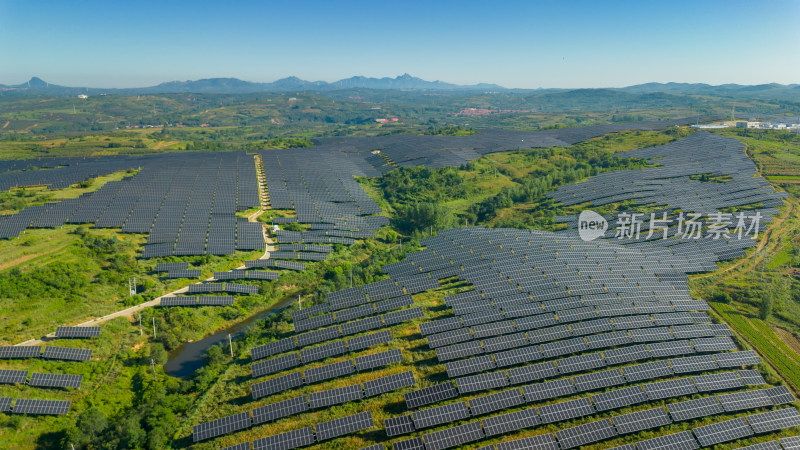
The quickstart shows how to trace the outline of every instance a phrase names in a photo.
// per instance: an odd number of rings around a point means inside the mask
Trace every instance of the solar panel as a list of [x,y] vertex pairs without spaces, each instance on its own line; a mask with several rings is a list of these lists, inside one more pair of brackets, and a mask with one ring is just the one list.
[[698,393],[690,378],[683,378],[646,384],[643,386],[647,395],[650,400],[655,400],[667,398],[676,397]]
[[[514,431],[526,428],[530,428],[540,424],[539,416],[534,408],[529,408],[522,410],[505,414],[489,417],[482,420],[483,428],[486,436],[493,436],[501,434],[505,434]],[[470,400],[470,408],[473,409],[472,400]]]
[[724,409],[715,396],[669,404],[667,406],[670,414],[675,421],[682,421],[724,413]]
[[251,447],[250,442],[244,442],[231,446],[225,447],[220,450],[251,450]]
[[225,417],[215,420],[198,424],[193,427],[193,442],[198,442],[203,440],[230,433],[250,427],[252,423],[249,411]]
[[424,317],[424,313],[421,307],[415,307],[413,308],[391,312],[383,315],[383,321],[387,326],[396,324]]
[[690,345],[689,341],[670,341],[672,342],[651,343],[647,344],[649,349],[654,357],[660,358],[694,353],[694,348]]
[[315,383],[317,382],[355,373],[355,368],[351,360],[346,360],[310,369],[304,370],[304,377],[307,384]]
[[165,297],[160,300],[160,306],[197,306],[197,297]]
[[579,398],[579,399],[552,404],[540,407],[538,410],[542,423],[551,423],[594,414],[595,410],[591,402],[588,398]]
[[484,434],[480,422],[476,421],[422,435],[426,450],[439,450],[453,447],[476,441],[484,438]]
[[505,372],[494,372],[484,374],[462,377],[455,380],[458,389],[461,394],[503,387],[508,385],[508,379]]
[[253,441],[253,450],[287,450],[312,445],[315,441],[314,433],[311,427],[307,427],[298,429],[259,439]]
[[11,409],[11,403],[13,399],[12,398],[4,397],[0,397],[0,411],[10,411]]
[[635,404],[647,402],[648,398],[641,386],[634,386],[601,393],[591,396],[595,407],[599,411],[604,411],[612,409],[616,409]]
[[355,358],[355,363],[357,371],[362,371],[384,366],[390,364],[403,361],[403,356],[400,349],[392,349],[386,351],[372,354]]
[[430,348],[434,348],[446,346],[466,341],[473,339],[472,335],[467,327],[427,336],[428,345]]
[[58,326],[55,334],[57,338],[83,338],[96,337],[100,335],[100,327],[68,327]]
[[408,371],[388,376],[365,382],[364,385],[365,396],[369,397],[377,395],[406,387],[413,386],[416,382],[412,371]]
[[296,345],[294,336],[275,341],[251,349],[251,358],[254,360],[260,359],[294,349]]
[[772,399],[767,394],[764,390],[756,390],[752,391],[740,392],[730,394],[718,395],[717,397],[726,412],[730,412],[760,407],[773,405]]
[[737,372],[741,378],[744,384],[750,386],[767,384],[762,375],[756,370],[739,370]]
[[755,433],[759,434],[794,427],[800,426],[800,414],[795,407],[786,408],[747,416],[747,420],[751,426]]
[[695,450],[701,448],[691,431],[686,431],[665,435],[642,441],[637,442],[636,445],[637,450]]
[[83,376],[81,375],[58,374],[42,373],[32,373],[30,382],[28,383],[32,386],[41,387],[66,387],[79,388],[81,384]]
[[380,328],[384,326],[381,316],[375,316],[346,323],[341,326],[343,336],[346,335],[356,334],[365,331]]
[[554,435],[550,433],[538,435],[515,440],[502,442],[497,444],[497,450],[526,450],[530,449],[541,450],[560,450],[559,444]]
[[314,428],[316,432],[317,440],[321,441],[367,429],[373,427],[374,423],[371,412],[369,411],[352,415],[317,424]]
[[410,415],[404,415],[396,417],[390,418],[384,421],[385,431],[388,437],[410,433],[415,431],[414,423]]
[[676,374],[706,371],[718,369],[719,367],[712,355],[702,355],[696,356],[670,359],[669,362]]
[[791,436],[793,437],[780,438],[780,442],[785,450],[793,450],[800,449],[800,436]]
[[750,350],[751,351],[744,351],[724,353],[714,355],[714,359],[718,362],[719,367],[724,368],[740,367],[750,365],[756,365],[761,363],[761,359],[754,351]]
[[525,403],[525,399],[522,395],[519,389],[512,389],[474,398],[469,400],[469,407],[473,416],[483,415],[488,413],[505,409]]
[[0,384],[6,384],[25,383],[27,379],[28,371],[26,370],[0,370]]
[[560,373],[565,374],[605,367],[606,366],[606,362],[600,353],[592,353],[590,354],[582,355],[561,359],[556,362]]
[[383,330],[365,335],[347,339],[347,345],[350,351],[352,352],[375,346],[383,343],[387,343],[392,340],[392,336],[389,330]]
[[494,353],[494,358],[498,367],[506,367],[516,365],[541,359],[542,358],[542,354],[538,346],[531,346]]
[[577,391],[570,378],[566,378],[556,380],[523,386],[522,391],[527,401],[530,402],[540,401],[573,394],[577,392]]
[[253,377],[258,377],[269,374],[279,372],[286,369],[295,367],[301,364],[298,353],[290,353],[285,355],[252,364],[251,368]]
[[340,337],[342,334],[339,326],[335,326],[297,335],[297,346],[302,347],[313,344]]
[[607,439],[617,436],[617,431],[613,423],[608,419],[604,419],[598,421],[592,422],[561,430],[556,431],[556,437],[562,448],[567,449],[601,441]]
[[307,348],[300,351],[300,358],[304,365],[311,362],[325,359],[329,357],[341,355],[346,353],[349,351],[345,342],[346,341],[337,341],[311,348]]
[[626,383],[626,381],[619,369],[611,369],[573,377],[572,379],[577,391],[581,392],[600,389],[612,386],[621,385]]
[[721,337],[701,338],[696,338],[691,340],[692,344],[697,352],[720,352],[730,350],[736,350],[736,345],[730,337],[726,336]]
[[791,403],[795,401],[795,399],[793,395],[785,385],[774,387],[775,388],[763,389],[770,398],[775,405],[779,405]]
[[363,399],[363,390],[360,384],[356,384],[348,386],[312,393],[309,396],[310,408],[321,408],[337,404],[345,403],[351,401]]
[[87,361],[91,359],[92,349],[84,349],[64,347],[47,346],[41,356],[46,359],[52,359],[72,361]]
[[640,364],[625,367],[622,369],[625,377],[628,382],[633,382],[651,379],[673,375],[674,373],[672,368],[667,361],[656,361],[648,363]]
[[446,382],[403,394],[408,409],[412,409],[444,400],[456,397],[459,395],[455,385],[451,382]]
[[667,412],[661,407],[645,410],[622,415],[614,416],[613,421],[619,434],[627,434],[649,429],[658,428],[673,423]]
[[392,445],[393,450],[426,450],[423,442],[420,437],[416,437],[410,439],[394,442]]
[[35,358],[39,357],[42,352],[42,346],[6,346],[4,347],[0,347],[0,359],[20,359]]
[[752,429],[744,417],[737,418],[704,426],[693,428],[693,432],[702,446],[710,446],[750,436],[754,434]]
[[252,398],[257,399],[261,398],[296,387],[303,385],[304,383],[303,377],[301,372],[293,372],[286,375],[278,377],[260,383],[252,384]]
[[705,392],[732,389],[744,387],[742,380],[736,372],[726,372],[722,373],[697,376],[692,377],[693,380],[699,392]]
[[628,347],[603,351],[602,353],[608,365],[615,365],[635,361],[648,359],[653,356],[645,344],[641,344]]
[[67,414],[71,405],[71,401],[50,400],[17,399],[13,407],[13,414],[60,415]]
[[309,410],[309,404],[306,395],[297,397],[260,407],[253,410],[253,424],[255,425],[272,421],[285,417],[304,412]]
[[465,402],[458,402],[437,407],[420,410],[412,412],[412,417],[416,429],[418,430],[470,417],[470,411]]
[[520,384],[552,377],[556,376],[560,373],[554,362],[550,361],[513,369],[508,370],[508,373],[510,384]]

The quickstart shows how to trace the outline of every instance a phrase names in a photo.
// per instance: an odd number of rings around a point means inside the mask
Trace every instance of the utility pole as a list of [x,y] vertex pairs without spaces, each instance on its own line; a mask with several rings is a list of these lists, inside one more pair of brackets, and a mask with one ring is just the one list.
[[139,315],[139,320],[140,336],[143,336],[142,322],[141,313]]
[[233,353],[232,340],[231,335],[229,332],[228,336],[230,349],[231,356],[233,359],[234,355]]
[[152,370],[153,372],[154,382],[156,382],[156,376],[154,360],[153,358],[150,358]]
[[156,337],[156,331],[155,320],[153,316],[152,321],[153,326],[153,330],[154,340]]
[[302,309],[301,296],[302,295],[298,295],[298,309]]

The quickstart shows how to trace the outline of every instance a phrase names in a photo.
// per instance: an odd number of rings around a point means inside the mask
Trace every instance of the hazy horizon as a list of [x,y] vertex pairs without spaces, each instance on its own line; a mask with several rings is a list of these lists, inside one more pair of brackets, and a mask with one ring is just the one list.
[[77,4],[54,2],[0,2],[0,84],[22,84],[34,75],[54,84],[79,87],[118,88],[149,87],[163,82],[229,77],[254,82],[271,82],[288,76],[331,82],[357,75],[380,78],[408,73],[422,79],[463,85],[490,83],[513,89],[621,87],[652,82],[727,84],[800,84],[800,61],[790,56],[800,37],[800,3],[786,0],[757,4],[741,2],[672,2],[667,6],[645,2],[619,2],[609,5],[583,1],[532,3],[500,2],[473,4],[450,1],[433,3],[409,2],[401,5],[355,1],[344,6],[314,0],[287,4],[238,3],[224,8],[198,7],[195,2],[140,2],[135,5],[91,1]]

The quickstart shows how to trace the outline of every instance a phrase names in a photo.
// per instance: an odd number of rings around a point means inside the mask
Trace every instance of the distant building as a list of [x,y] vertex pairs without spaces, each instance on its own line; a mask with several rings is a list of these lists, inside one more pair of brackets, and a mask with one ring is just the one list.
[[87,99],[88,97],[88,95],[84,94],[79,94],[77,97],[77,98],[82,99]]

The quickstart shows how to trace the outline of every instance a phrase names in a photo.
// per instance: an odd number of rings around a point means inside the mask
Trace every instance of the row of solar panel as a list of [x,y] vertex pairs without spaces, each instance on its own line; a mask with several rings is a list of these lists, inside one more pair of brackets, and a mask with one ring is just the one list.
[[[349,359],[301,371],[305,384],[313,383],[355,373],[357,371],[369,370],[403,360],[402,354],[399,348],[378,353],[357,357],[353,360]],[[300,366],[300,362],[297,354],[293,353],[252,364],[252,377],[255,378]],[[295,377],[298,375],[289,374]]]
[[[316,442],[320,442],[374,427],[374,422],[370,411],[356,414],[320,423],[312,426],[259,439],[253,442],[253,449],[258,450],[291,449],[311,445]],[[193,428],[193,441],[197,442],[248,428],[254,424],[249,413],[241,413],[197,425]],[[246,448],[250,449],[250,443],[246,443]],[[233,447],[234,448],[241,448],[241,444]]]
[[160,306],[164,307],[171,306],[217,306],[234,305],[234,297],[222,296],[200,296],[196,297],[192,296],[183,296],[179,297],[163,297],[160,302]]
[[83,349],[66,347],[46,346],[42,352],[42,346],[6,346],[0,348],[0,359],[19,359],[36,358],[41,357],[45,359],[50,359],[70,361],[88,361],[91,357],[92,349]]
[[[280,340],[274,341],[252,349],[251,352],[251,359],[256,360],[292,350],[299,347],[295,337],[289,337]],[[347,350],[353,352],[384,343],[390,342],[392,338],[389,329],[353,338],[346,339],[344,343]]]
[[26,384],[37,387],[68,387],[79,388],[81,384],[83,376],[78,375],[43,373],[32,373],[28,382],[28,370],[0,370],[0,384]]
[[[628,383],[687,373],[760,364],[760,358],[751,350],[690,357],[675,358],[665,361],[656,361],[628,366],[622,368],[624,375],[616,376],[613,370],[602,372],[597,375],[584,376],[586,383],[599,382],[599,377],[606,377],[605,382],[619,381]],[[554,377],[563,374],[604,367],[607,362],[596,353],[541,363],[508,370],[480,375],[463,379],[461,389],[473,392],[488,388],[493,384],[497,387],[509,384],[522,384]],[[404,394],[407,408],[412,409],[458,396],[460,392],[451,381]],[[575,385],[569,379],[552,382],[556,386],[567,387],[569,391],[576,391]],[[635,352],[626,357],[626,362],[651,358],[645,353]],[[482,387],[482,383],[489,387]]]
[[[557,431],[555,435],[547,434],[521,440],[507,441],[497,445],[497,449],[530,448],[551,448],[547,443],[555,444],[554,448],[572,448],[609,439],[621,434],[628,434],[661,427],[682,419],[671,418],[663,407],[658,407],[626,414]],[[535,408],[530,408],[473,422],[478,437],[469,441],[453,440],[462,434],[459,430],[466,425],[450,427],[444,430],[423,435],[422,439],[427,450],[429,441],[436,443],[431,448],[448,448],[477,440],[543,424],[548,424],[591,415],[597,412],[588,399],[583,398]],[[746,416],[751,425],[750,433],[735,437],[711,436],[725,427],[729,421],[693,429],[704,446],[724,442],[759,433],[764,433],[800,425],[800,415],[794,407]],[[463,402],[443,406],[424,415],[412,416],[410,421],[393,421],[388,418],[385,424],[388,433],[391,425],[393,436],[470,417],[469,410]],[[795,398],[783,387],[750,392],[776,391],[773,400],[767,405],[779,405],[791,403]],[[752,404],[744,406],[738,410],[754,409],[765,405]],[[706,412],[703,417],[723,413],[721,409]],[[703,399],[715,401],[714,396]],[[686,447],[668,447],[663,448],[687,448]],[[733,420],[746,420],[741,418]]]
[[226,283],[223,284],[219,283],[199,283],[197,284],[192,284],[188,286],[188,293],[195,293],[218,292],[249,294],[258,294],[258,286],[242,284]]
[[67,414],[71,405],[71,401],[49,400],[18,399],[14,402],[13,398],[4,397],[0,397],[0,411],[5,412],[11,412],[15,414],[48,415],[60,415]]
[[413,305],[413,300],[410,294],[393,298],[386,300],[365,304],[355,307],[324,314],[304,319],[294,321],[294,327],[296,332],[306,331],[337,323],[342,323],[353,320]]
[[413,307],[353,321],[332,327],[320,329],[296,335],[298,347],[321,342],[335,338],[359,333],[401,323],[407,321],[419,318],[424,317],[424,313],[420,307]]

